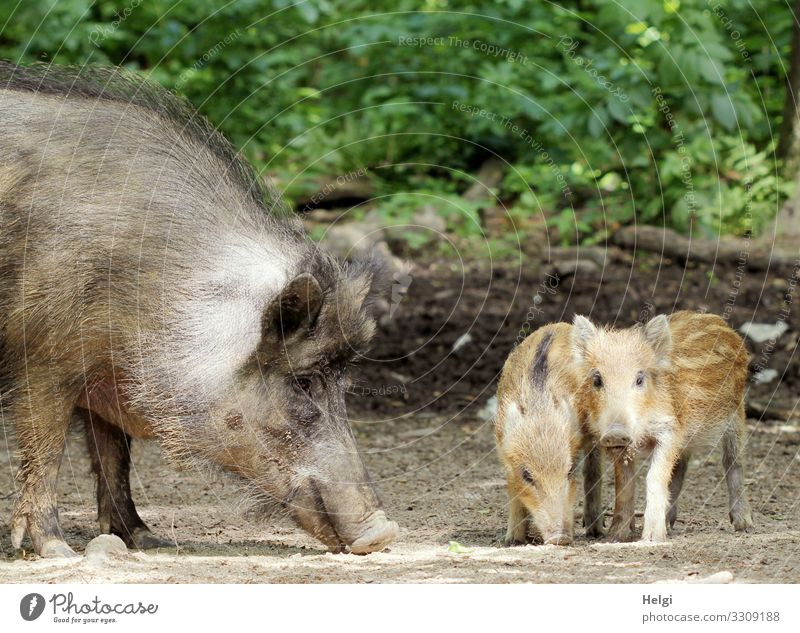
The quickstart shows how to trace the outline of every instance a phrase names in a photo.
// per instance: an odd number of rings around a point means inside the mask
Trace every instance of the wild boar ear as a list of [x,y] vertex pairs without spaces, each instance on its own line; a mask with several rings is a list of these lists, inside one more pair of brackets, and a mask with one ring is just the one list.
[[300,331],[305,331],[311,328],[315,323],[323,303],[323,292],[317,280],[311,275],[307,273],[301,273],[288,283],[266,308],[262,323],[262,336],[266,339],[284,341]]
[[597,328],[586,317],[579,315],[574,315],[573,324],[571,335],[571,343],[573,354],[576,360],[581,361],[585,358],[586,349],[589,342],[595,338],[597,334]]
[[666,363],[672,346],[671,335],[668,319],[665,315],[659,315],[648,322],[644,329],[644,337],[654,350],[660,363]]
[[348,264],[348,275],[357,285],[358,290],[354,298],[354,305],[358,305],[361,310],[371,313],[377,303],[388,298],[392,284],[392,279],[389,267],[384,258],[380,256],[378,252],[373,250],[366,255]]

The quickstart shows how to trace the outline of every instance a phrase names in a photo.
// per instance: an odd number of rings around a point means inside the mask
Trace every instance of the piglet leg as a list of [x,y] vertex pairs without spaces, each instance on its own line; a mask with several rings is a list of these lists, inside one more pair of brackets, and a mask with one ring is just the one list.
[[742,460],[743,447],[746,431],[745,414],[742,406],[733,417],[729,426],[723,436],[723,463],[729,495],[730,519],[736,531],[746,531],[753,527],[753,521],[750,507],[744,488],[744,478]]
[[635,480],[635,462],[633,456],[625,449],[610,451],[614,461],[615,483],[615,501],[613,519],[607,538],[611,542],[627,542],[633,540],[633,530],[635,525],[634,508]]
[[669,527],[672,528],[676,522],[678,510],[678,500],[682,488],[690,457],[688,453],[684,453],[677,462],[674,467],[669,486],[670,500],[670,504],[667,516]]
[[584,448],[584,506],[583,521],[587,538],[598,538],[604,535],[602,499],[602,468],[601,459],[602,449],[592,440],[586,442]]
[[663,437],[657,442],[652,454],[650,467],[646,479],[646,503],[642,541],[659,542],[667,541],[667,512],[670,498],[669,485],[677,462],[680,456],[673,436]]

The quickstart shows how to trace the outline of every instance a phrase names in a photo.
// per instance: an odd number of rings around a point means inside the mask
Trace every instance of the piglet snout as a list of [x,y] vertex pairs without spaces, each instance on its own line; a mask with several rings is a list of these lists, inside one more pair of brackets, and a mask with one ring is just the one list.
[[632,440],[631,436],[623,426],[619,425],[613,425],[608,430],[601,438],[601,445],[605,448],[626,448],[631,444]]

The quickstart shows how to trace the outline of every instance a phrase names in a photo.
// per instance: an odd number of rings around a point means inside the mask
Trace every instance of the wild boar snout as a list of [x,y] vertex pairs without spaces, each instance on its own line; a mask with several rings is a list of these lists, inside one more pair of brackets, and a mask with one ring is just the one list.
[[332,552],[339,553],[347,551],[356,554],[365,554],[382,550],[395,540],[399,531],[398,525],[387,518],[384,511],[379,508],[357,518],[339,504],[334,505],[329,496],[327,504],[319,485],[313,481],[309,481],[304,495],[300,495],[292,502],[290,509],[293,517],[307,532],[324,543]]
[[301,526],[336,552],[349,551],[358,555],[382,550],[398,536],[398,525],[387,519],[377,492],[354,445],[335,451],[329,451],[328,457],[317,457],[314,462],[325,465],[299,483],[298,488],[303,491],[296,496],[306,501],[292,504],[290,511]]
[[349,546],[351,552],[355,554],[365,554],[382,550],[396,539],[399,531],[397,523],[393,521],[388,520],[385,514],[382,510],[378,510],[368,517],[366,521],[362,522],[363,529],[361,533]]

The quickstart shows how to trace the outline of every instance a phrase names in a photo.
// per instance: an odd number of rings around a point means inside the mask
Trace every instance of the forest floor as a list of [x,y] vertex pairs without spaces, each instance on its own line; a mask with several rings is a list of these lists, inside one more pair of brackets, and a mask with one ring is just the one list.
[[[751,384],[749,399],[780,404],[787,413],[794,409],[800,381],[796,353],[800,322],[793,318],[792,271],[738,271],[733,267],[689,267],[651,256],[614,252],[600,265],[579,267],[576,273],[552,274],[558,269],[569,270],[576,253],[560,253],[561,262],[529,255],[524,269],[514,263],[476,264],[467,270],[433,258],[411,269],[411,284],[377,334],[372,355],[357,366],[354,393],[349,400],[352,424],[369,469],[381,491],[388,515],[401,525],[400,537],[387,551],[367,556],[331,554],[289,522],[255,520],[241,513],[234,484],[203,472],[175,471],[165,463],[156,442],[134,445],[133,494],[144,520],[157,532],[175,542],[176,548],[130,553],[99,564],[88,559],[48,560],[11,549],[7,524],[0,525],[0,582],[648,582],[667,581],[800,582],[800,423],[795,416],[770,414],[748,420],[746,481],[756,524],[752,534],[734,534],[727,517],[727,496],[719,451],[693,456],[676,526],[667,544],[612,544],[585,540],[576,512],[576,542],[571,546],[500,547],[506,520],[506,494],[489,417],[482,410],[493,393],[505,358],[521,335],[547,322],[571,319],[574,312],[590,315],[595,321],[630,325],[645,313],[700,309],[725,315],[735,329],[747,321],[770,323],[785,319],[790,328],[774,344],[750,345],[754,365],[779,372],[773,381]],[[98,532],[88,459],[79,434],[70,437],[60,479],[60,519],[69,542],[79,553]],[[0,438],[0,517],[9,518],[15,493],[13,447]],[[606,473],[605,506],[611,505],[611,482]],[[638,512],[645,505],[639,484]]]

